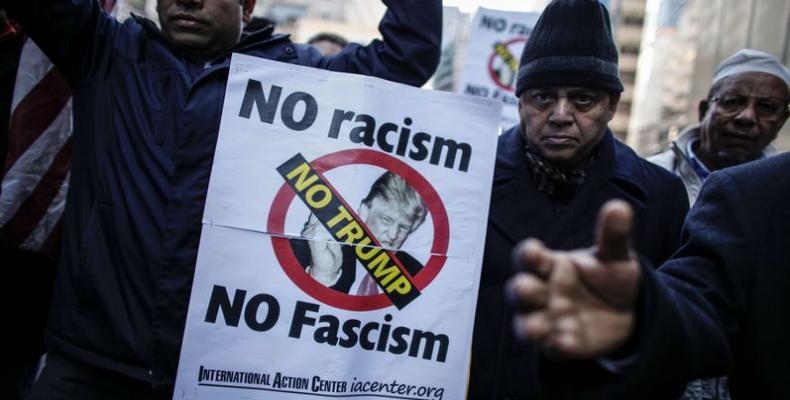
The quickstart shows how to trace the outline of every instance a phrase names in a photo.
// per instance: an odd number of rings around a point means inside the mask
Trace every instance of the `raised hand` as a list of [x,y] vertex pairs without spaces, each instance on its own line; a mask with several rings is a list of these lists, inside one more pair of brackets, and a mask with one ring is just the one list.
[[621,201],[609,201],[602,209],[599,215],[595,247],[567,252],[550,250],[537,240],[529,239],[521,243],[516,250],[516,262],[524,271],[512,278],[508,285],[510,296],[519,309],[514,322],[515,333],[542,346],[550,356],[571,359],[587,359],[606,355],[615,351],[627,341],[633,329],[635,319],[633,309],[638,293],[640,270],[637,260],[630,248],[629,240],[633,217],[629,204]]
[[302,236],[308,239],[308,244],[311,254],[311,264],[309,268],[309,274],[319,282],[326,286],[332,286],[337,280],[341,272],[342,258],[343,258],[341,244],[335,241],[330,234],[318,220],[312,212],[302,231]]

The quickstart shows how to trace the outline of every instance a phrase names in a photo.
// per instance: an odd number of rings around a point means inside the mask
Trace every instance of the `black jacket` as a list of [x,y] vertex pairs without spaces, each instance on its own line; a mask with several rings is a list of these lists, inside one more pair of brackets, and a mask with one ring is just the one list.
[[688,379],[728,374],[732,399],[790,399],[790,340],[790,231],[787,226],[790,221],[790,155],[785,154],[716,172],[708,179],[684,226],[682,247],[674,257],[655,271],[645,267],[637,324],[638,362],[620,379],[621,385],[603,393],[604,398],[677,399]]
[[553,249],[573,249],[592,245],[594,241],[594,227],[598,212],[606,201],[617,198],[627,201],[634,208],[636,220],[634,243],[640,254],[652,262],[659,263],[669,258],[678,247],[681,228],[688,206],[685,188],[680,180],[667,171],[640,158],[631,149],[618,142],[609,131],[593,153],[593,163],[586,180],[569,203],[561,209],[545,194],[536,189],[524,154],[525,144],[517,126],[502,134],[499,141],[483,266],[475,323],[469,399],[539,399],[538,384],[535,372],[536,352],[533,347],[516,341],[512,334],[512,316],[503,294],[504,283],[514,274],[511,257],[514,246],[522,240],[531,237],[537,238]]

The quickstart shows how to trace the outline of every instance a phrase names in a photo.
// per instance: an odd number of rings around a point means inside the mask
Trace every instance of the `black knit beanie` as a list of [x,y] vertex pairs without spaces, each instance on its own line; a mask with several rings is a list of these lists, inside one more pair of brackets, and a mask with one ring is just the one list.
[[515,95],[520,96],[526,89],[538,87],[565,86],[576,86],[597,88],[615,92],[623,92],[623,86],[619,78],[618,67],[618,53],[613,39],[608,10],[597,0],[554,0],[546,8],[541,15],[522,53]]

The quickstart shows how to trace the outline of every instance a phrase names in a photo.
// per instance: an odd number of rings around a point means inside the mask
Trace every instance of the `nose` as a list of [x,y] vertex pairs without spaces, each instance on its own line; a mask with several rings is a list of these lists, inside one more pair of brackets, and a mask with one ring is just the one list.
[[389,241],[394,241],[397,237],[399,229],[397,225],[395,224],[391,224],[385,228],[384,234],[384,238]]
[[734,119],[735,123],[742,126],[751,126],[756,125],[757,121],[757,114],[755,109],[756,105],[755,101],[752,100],[741,110],[737,114]]
[[553,106],[553,108],[549,118],[549,122],[555,124],[560,125],[564,125],[573,123],[573,119],[572,114],[573,109],[571,104],[568,99],[563,97],[558,99],[556,103]]

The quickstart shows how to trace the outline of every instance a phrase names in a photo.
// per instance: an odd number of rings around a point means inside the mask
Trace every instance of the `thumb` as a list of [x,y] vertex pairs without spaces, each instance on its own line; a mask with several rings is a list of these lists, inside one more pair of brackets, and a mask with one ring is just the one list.
[[599,214],[597,223],[596,242],[597,246],[596,255],[598,259],[604,262],[611,261],[627,261],[630,257],[630,236],[633,223],[633,211],[629,204],[621,200],[612,200],[605,203]]

